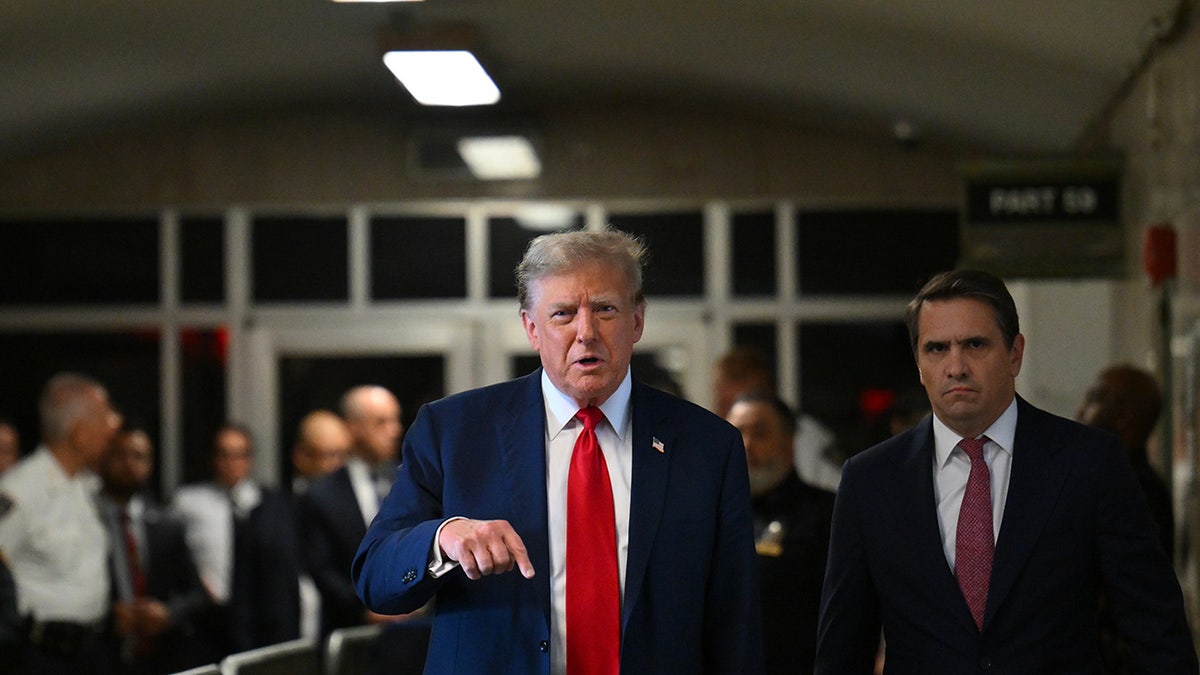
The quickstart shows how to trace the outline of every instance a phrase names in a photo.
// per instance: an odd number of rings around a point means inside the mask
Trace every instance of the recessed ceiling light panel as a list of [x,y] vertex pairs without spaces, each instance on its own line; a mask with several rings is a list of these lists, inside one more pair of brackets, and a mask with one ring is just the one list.
[[459,139],[457,145],[459,153],[474,176],[481,180],[516,180],[537,178],[541,172],[541,165],[536,151],[529,139],[523,136],[513,135],[511,136],[492,136],[466,137]]
[[383,57],[384,64],[420,104],[432,106],[471,106],[496,104],[500,99],[500,91],[471,52],[460,51],[388,51]]

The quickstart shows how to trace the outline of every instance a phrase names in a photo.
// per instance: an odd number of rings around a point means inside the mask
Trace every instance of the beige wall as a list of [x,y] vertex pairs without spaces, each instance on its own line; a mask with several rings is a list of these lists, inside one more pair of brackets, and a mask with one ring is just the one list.
[[[1148,225],[1166,223],[1177,229],[1180,276],[1172,296],[1173,324],[1166,331],[1156,330],[1159,292],[1150,288],[1138,265],[1131,264],[1130,280],[1121,290],[1114,329],[1127,344],[1149,353],[1155,343],[1161,346],[1154,354],[1162,361],[1173,389],[1172,404],[1166,410],[1173,464],[1169,475],[1175,480],[1175,520],[1192,542],[1200,541],[1200,497],[1194,477],[1200,475],[1195,448],[1197,410],[1187,410],[1183,389],[1195,390],[1195,383],[1189,383],[1187,362],[1200,346],[1200,26],[1194,23],[1186,35],[1159,54],[1118,109],[1109,129],[1111,144],[1126,154],[1127,170],[1124,183],[1130,248],[1139,251]],[[1194,634],[1200,643],[1200,568],[1194,546],[1187,564],[1179,568]]]
[[416,175],[407,158],[408,131],[396,112],[343,108],[299,108],[183,120],[104,132],[42,153],[0,163],[0,212],[145,208],[263,204],[298,205],[476,198],[782,198],[888,206],[910,204],[956,205],[960,190],[953,153],[924,149],[904,150],[885,136],[863,139],[812,131],[785,121],[760,119],[744,113],[705,109],[561,108],[545,114],[537,124],[543,136],[545,172],[541,181],[489,184]]

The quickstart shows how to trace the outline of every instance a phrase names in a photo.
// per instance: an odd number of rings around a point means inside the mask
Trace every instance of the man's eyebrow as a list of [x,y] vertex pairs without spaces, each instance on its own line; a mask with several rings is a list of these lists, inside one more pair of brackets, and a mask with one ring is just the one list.
[[984,335],[978,335],[974,336],[968,336],[960,339],[950,340],[928,340],[920,344],[922,348],[928,348],[938,346],[946,346],[952,344],[962,344],[972,342],[991,343],[992,339]]

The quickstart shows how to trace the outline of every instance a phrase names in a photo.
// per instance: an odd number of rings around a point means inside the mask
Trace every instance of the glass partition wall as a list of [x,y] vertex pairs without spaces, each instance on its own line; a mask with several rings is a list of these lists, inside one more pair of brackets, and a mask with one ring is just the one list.
[[371,380],[397,390],[408,423],[421,402],[530,371],[537,363],[522,334],[511,273],[529,240],[546,231],[614,225],[644,238],[652,251],[645,282],[649,305],[647,330],[634,367],[641,377],[672,380],[688,399],[710,406],[712,364],[726,349],[742,343],[759,348],[774,367],[781,395],[833,429],[847,454],[879,435],[881,405],[917,381],[901,323],[904,303],[932,273],[954,266],[958,248],[958,214],[952,209],[836,209],[781,202],[713,203],[440,203],[293,209],[232,208],[205,212],[163,211],[114,217],[0,218],[0,415],[17,423],[26,453],[37,443],[36,397],[47,376],[62,369],[80,370],[104,380],[126,417],[145,426],[159,442],[158,485],[162,492],[207,475],[208,440],[217,424],[228,418],[250,425],[258,441],[256,472],[271,484],[288,480],[289,455],[299,417],[314,407],[333,407],[345,387]]

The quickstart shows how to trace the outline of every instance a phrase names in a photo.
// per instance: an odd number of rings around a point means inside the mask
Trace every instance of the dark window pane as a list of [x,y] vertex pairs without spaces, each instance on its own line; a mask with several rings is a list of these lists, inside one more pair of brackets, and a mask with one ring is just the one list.
[[902,321],[890,322],[805,322],[800,324],[798,333],[800,398],[804,411],[815,417],[836,433],[838,454],[848,457],[892,435],[888,427],[887,410],[895,397],[920,385],[905,328]]
[[225,295],[224,233],[223,220],[219,217],[197,218],[181,218],[179,238],[180,251],[180,276],[181,280],[180,297],[183,302],[223,302]]
[[582,214],[577,214],[571,226],[554,230],[531,229],[522,226],[515,218],[501,217],[489,219],[489,298],[516,298],[517,292],[514,272],[524,255],[525,250],[531,240],[550,231],[564,231],[581,229],[584,223]]
[[222,327],[215,329],[183,329],[180,333],[183,453],[181,481],[187,483],[203,480],[211,476],[210,450],[214,432],[226,419],[226,395],[228,331]]
[[702,214],[698,212],[626,215],[610,215],[610,223],[613,227],[643,238],[650,251],[644,279],[645,294],[649,296],[702,296],[704,292],[704,231]]
[[153,303],[159,301],[159,260],[158,223],[155,218],[137,219],[28,220],[0,222],[0,305],[34,305]]
[[253,298],[257,301],[345,301],[348,297],[348,259],[347,226],[345,217],[326,218],[298,217],[257,217],[253,224],[252,258],[253,268]]
[[775,243],[775,218],[773,212],[735,214],[732,219],[732,291],[735,296],[774,296],[777,291]]
[[932,274],[955,267],[958,255],[958,213],[951,211],[839,211],[835,212],[799,212],[797,222],[799,291],[803,294],[914,294]]
[[778,359],[776,336],[776,325],[772,323],[741,323],[733,325],[733,339],[734,347],[751,347],[765,359],[773,378],[776,378]]
[[378,217],[371,220],[371,281],[372,297],[377,299],[460,298],[466,296],[466,247],[465,220],[460,218],[414,217]]
[[159,332],[154,330],[115,332],[26,333],[0,334],[0,371],[3,375],[3,384],[0,388],[0,416],[14,420],[21,436],[21,445],[27,454],[40,442],[39,421],[37,406],[42,388],[52,375],[65,371],[77,372],[94,378],[106,387],[113,405],[131,422],[143,425],[158,448],[160,431],[159,366]]
[[280,424],[279,431],[280,447],[289,450],[281,455],[281,485],[290,485],[292,471],[290,448],[294,445],[298,425],[304,415],[319,407],[337,411],[341,396],[352,387],[364,384],[375,384],[385,387],[397,397],[402,407],[402,422],[405,429],[409,427],[420,406],[444,396],[445,362],[443,356],[422,356],[381,355],[359,357],[290,356],[279,360]]

